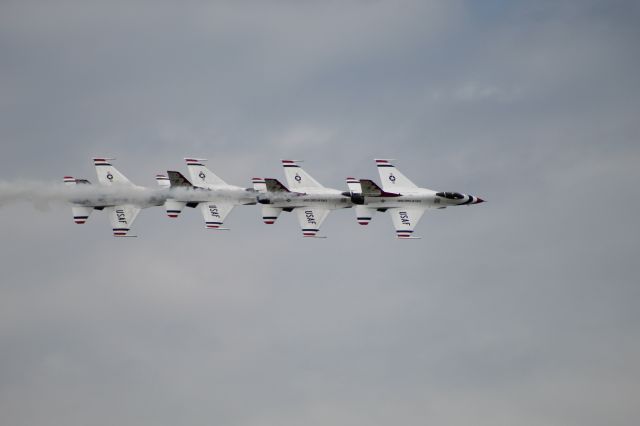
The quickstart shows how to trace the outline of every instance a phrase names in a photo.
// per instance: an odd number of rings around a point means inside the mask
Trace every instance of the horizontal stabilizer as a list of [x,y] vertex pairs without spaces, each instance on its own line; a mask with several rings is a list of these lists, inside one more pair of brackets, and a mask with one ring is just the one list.
[[88,219],[90,215],[93,210],[93,207],[77,206],[72,206],[72,211],[74,222],[77,224],[84,224]]
[[361,225],[368,225],[372,219],[374,214],[375,214],[376,210],[375,208],[372,208],[362,205],[355,206],[355,210],[357,222]]
[[172,199],[167,199],[165,202],[165,209],[168,217],[173,218],[177,218],[180,214],[185,206],[186,202],[179,201]]
[[77,179],[73,177],[69,176],[65,176],[63,179],[64,184],[68,186],[72,185],[83,184],[90,184],[90,181],[86,179]]
[[357,179],[352,177],[346,177],[346,182],[350,192],[353,193],[361,193],[362,191],[360,180]]
[[267,188],[266,186],[265,179],[264,178],[260,178],[254,177],[253,179],[252,177],[253,189],[256,191],[262,193],[267,192]]
[[159,174],[158,173],[155,177],[157,184],[162,188],[169,188],[170,186],[170,182],[169,178],[165,175]]
[[269,206],[262,206],[262,218],[264,223],[267,224],[274,224],[283,210],[282,208],[277,208]]

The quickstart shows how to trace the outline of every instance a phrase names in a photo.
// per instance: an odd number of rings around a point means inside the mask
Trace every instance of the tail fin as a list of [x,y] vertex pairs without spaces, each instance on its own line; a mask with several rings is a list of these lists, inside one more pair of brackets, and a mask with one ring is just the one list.
[[281,182],[276,179],[270,178],[266,178],[264,179],[266,187],[266,188],[268,192],[287,192],[285,193],[292,192],[284,186]]
[[384,191],[374,182],[371,180],[365,179],[361,179],[360,182],[363,194],[370,197],[377,197],[381,196]]
[[177,171],[167,171],[168,177],[170,183],[170,187],[174,188],[178,187],[185,188],[192,188],[193,186],[191,182],[183,175]]
[[375,159],[382,184],[382,188],[386,191],[391,192],[396,192],[404,190],[418,188],[416,185],[400,172],[391,164],[391,160],[383,159]]
[[360,180],[356,179],[352,177],[346,177],[346,182],[350,192],[353,194],[357,194],[362,193],[362,189],[361,185]]
[[121,184],[134,185],[125,176],[114,167],[112,166],[111,161],[115,158],[93,158],[94,163],[99,182],[104,185]]
[[227,185],[227,183],[202,164],[208,160],[204,159],[190,158],[185,158],[190,176],[192,181],[196,183],[200,186]]
[[267,188],[266,186],[265,179],[263,178],[258,178],[254,177],[252,180],[253,185],[253,189],[258,192],[261,193],[267,192]]
[[158,173],[155,177],[156,180],[158,185],[162,188],[169,188],[170,186],[170,182],[169,178],[165,175],[159,174]]
[[301,160],[282,160],[284,171],[289,187],[294,190],[297,190],[305,188],[323,188],[323,186],[300,167],[297,163],[301,162]]
[[401,194],[387,192],[380,188],[376,183],[371,180],[367,179],[361,179],[360,182],[361,187],[363,196],[368,197],[396,197]]

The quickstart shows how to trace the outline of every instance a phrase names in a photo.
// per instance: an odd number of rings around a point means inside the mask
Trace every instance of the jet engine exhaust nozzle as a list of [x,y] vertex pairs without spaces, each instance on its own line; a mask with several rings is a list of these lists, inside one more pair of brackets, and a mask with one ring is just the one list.
[[350,197],[352,203],[358,205],[364,205],[365,201],[363,194],[352,192],[346,191],[341,193],[343,196]]

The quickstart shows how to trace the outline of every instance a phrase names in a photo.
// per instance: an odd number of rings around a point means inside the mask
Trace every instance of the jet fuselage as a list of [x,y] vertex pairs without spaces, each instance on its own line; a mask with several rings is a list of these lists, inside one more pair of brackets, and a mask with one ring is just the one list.
[[258,196],[258,202],[275,208],[290,209],[301,207],[321,207],[332,210],[334,209],[349,208],[353,206],[350,196],[346,196],[340,191],[326,188],[320,189],[308,189],[305,193],[293,192],[263,193]]
[[68,202],[74,205],[89,207],[103,207],[114,206],[124,204],[130,204],[135,205],[141,208],[145,208],[163,205],[166,200],[169,196],[169,190],[159,190],[135,186],[124,186],[114,185],[107,187],[100,185],[83,185],[83,187],[69,187]]
[[405,191],[401,194],[396,194],[388,193],[383,196],[368,196],[364,195],[360,203],[372,208],[385,208],[409,206],[414,206],[424,208],[444,208],[450,206],[476,204],[482,202],[480,198],[465,194],[450,192],[437,192],[432,190],[419,188],[409,191]]

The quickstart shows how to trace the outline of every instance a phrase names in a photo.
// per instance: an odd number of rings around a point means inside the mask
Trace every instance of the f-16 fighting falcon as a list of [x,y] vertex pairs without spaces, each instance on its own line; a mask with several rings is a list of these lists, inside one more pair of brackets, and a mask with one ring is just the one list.
[[163,205],[167,196],[154,190],[135,185],[131,182],[110,163],[113,158],[93,158],[100,186],[89,186],[90,182],[85,179],[76,179],[70,176],[64,176],[64,183],[75,190],[71,192],[69,200],[72,205],[72,211],[75,223],[84,225],[93,210],[105,210],[109,216],[115,237],[128,237],[132,225],[141,209],[149,207]]
[[315,237],[322,238],[317,235],[323,222],[331,210],[352,207],[350,193],[324,187],[297,164],[301,161],[293,160],[282,160],[285,175],[288,184],[288,188],[276,179],[268,178],[264,179],[254,178],[254,188],[262,192],[258,197],[258,202],[263,204],[262,213],[263,221],[267,224],[273,224],[282,211],[295,211],[302,230],[303,237]]
[[439,192],[425,188],[420,188],[400,172],[386,159],[375,159],[382,185],[382,189],[371,180],[347,178],[347,184],[350,190],[355,208],[358,224],[367,225],[371,220],[376,211],[384,212],[388,211],[392,218],[398,239],[415,239],[420,237],[413,236],[414,229],[424,213],[429,208],[444,208],[451,206],[477,204],[484,202],[482,198],[456,192]]
[[165,203],[165,208],[168,216],[176,219],[185,206],[192,207],[200,206],[206,229],[223,230],[229,230],[223,227],[224,220],[234,207],[238,205],[255,205],[257,192],[253,189],[230,185],[221,179],[204,165],[205,159],[185,158],[191,179],[191,182],[178,171],[168,171],[168,177],[160,175],[156,176],[159,185],[165,187],[169,186],[173,191],[170,198]]

